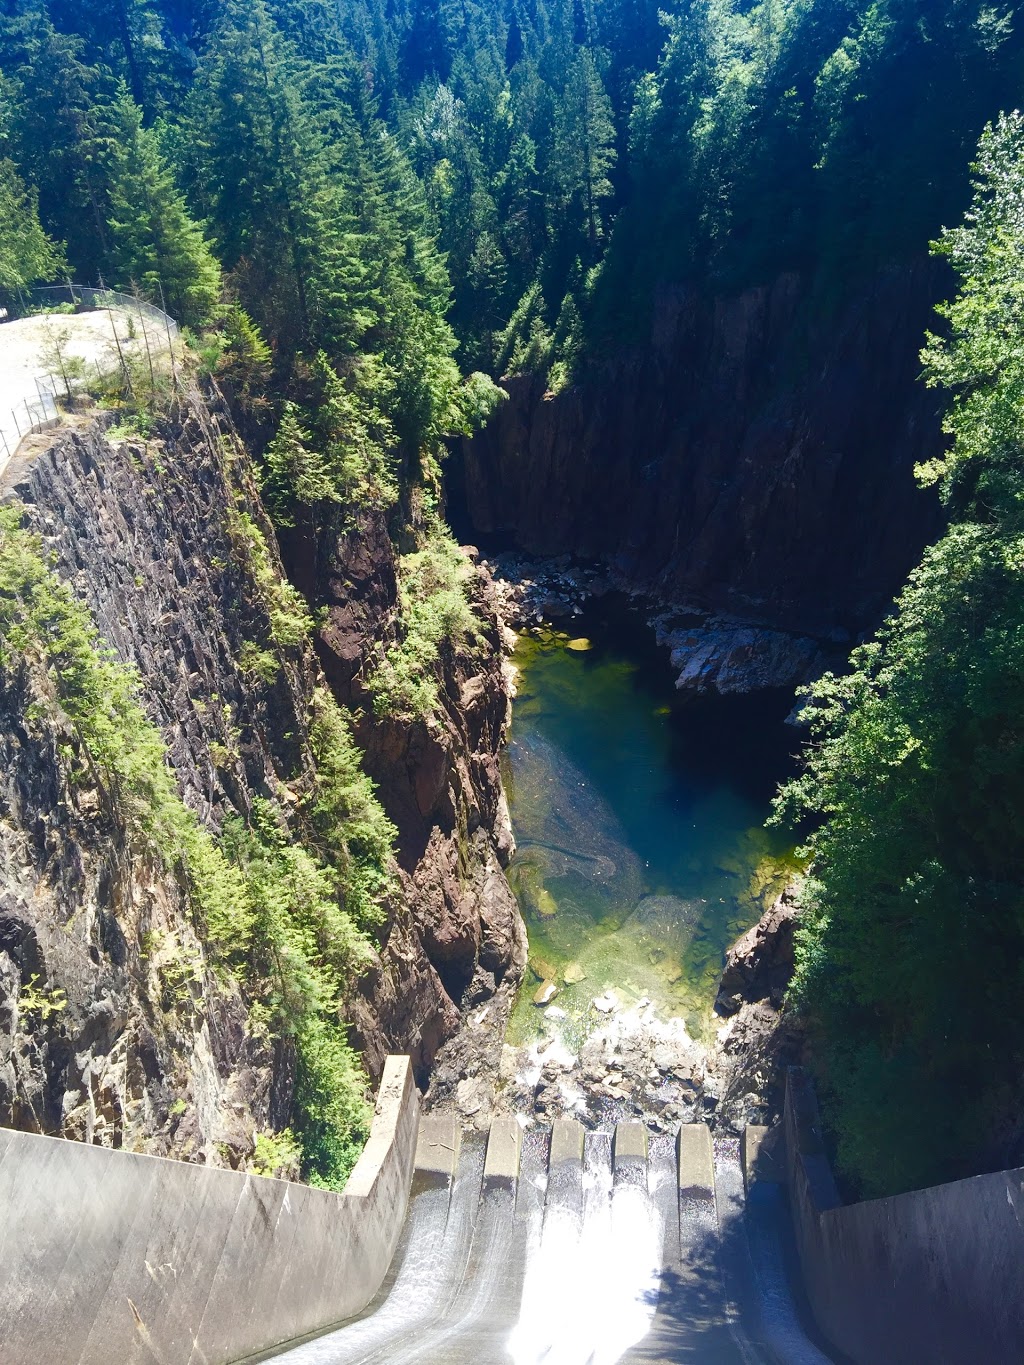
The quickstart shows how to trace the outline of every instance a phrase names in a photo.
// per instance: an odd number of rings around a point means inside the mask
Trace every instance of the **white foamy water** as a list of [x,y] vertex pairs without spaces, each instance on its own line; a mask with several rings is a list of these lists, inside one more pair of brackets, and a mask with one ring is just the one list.
[[613,1188],[610,1167],[600,1166],[586,1174],[584,1216],[571,1207],[548,1205],[539,1242],[530,1248],[519,1320],[508,1340],[507,1350],[515,1365],[613,1365],[649,1332],[657,1301],[661,1265],[662,1221],[646,1190],[626,1184]]

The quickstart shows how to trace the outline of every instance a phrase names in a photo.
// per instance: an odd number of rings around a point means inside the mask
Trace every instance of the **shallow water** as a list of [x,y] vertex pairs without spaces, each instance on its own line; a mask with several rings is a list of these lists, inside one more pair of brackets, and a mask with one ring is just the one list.
[[510,1025],[510,1041],[520,1042],[540,1029],[543,1011],[532,1000],[546,982],[557,988],[553,1003],[568,1013],[562,1031],[577,1040],[600,1018],[591,1001],[611,988],[624,1006],[647,996],[663,1015],[682,1014],[693,1034],[706,1031],[727,945],[758,919],[794,867],[787,839],[762,827],[776,783],[791,772],[798,735],[782,723],[793,702],[791,694],[695,697],[676,694],[666,652],[655,647],[650,629],[623,608],[610,603],[599,613],[577,619],[574,636],[544,630],[522,635],[513,660],[520,674],[505,768],[518,851],[508,872],[528,925],[532,963]]

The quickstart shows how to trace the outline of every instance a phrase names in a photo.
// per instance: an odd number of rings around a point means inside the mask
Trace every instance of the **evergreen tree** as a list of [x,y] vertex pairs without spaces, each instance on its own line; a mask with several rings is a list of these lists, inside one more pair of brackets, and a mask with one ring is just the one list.
[[327,458],[321,453],[310,449],[311,436],[301,425],[299,412],[295,404],[288,402],[284,407],[278,430],[266,453],[267,474],[263,481],[263,498],[277,526],[290,526],[294,524],[294,508],[296,503],[311,507],[320,502],[338,500],[339,492],[331,476]]
[[38,193],[40,217],[50,236],[66,242],[69,267],[82,282],[98,282],[109,252],[109,201],[104,167],[111,149],[113,133],[102,112],[114,96],[114,83],[106,72],[81,61],[83,43],[76,37],[57,33],[44,13],[32,12],[4,35],[0,53],[10,79],[9,139],[15,161]]
[[271,373],[271,352],[258,328],[246,312],[235,303],[224,308],[222,312],[222,334],[224,346],[216,365],[218,377],[228,385],[234,399],[243,410],[252,412],[267,406],[266,390]]
[[288,352],[306,341],[311,327],[307,286],[314,246],[322,236],[322,183],[314,128],[302,104],[289,52],[261,0],[230,0],[198,73],[188,102],[186,121],[191,162],[186,169],[187,186],[198,214],[210,224],[217,252],[249,312],[273,341]]
[[47,10],[57,30],[76,33],[83,40],[82,55],[87,64],[105,67],[126,83],[134,100],[150,120],[165,111],[177,99],[181,84],[187,79],[188,59],[178,44],[168,39],[159,7],[150,0],[47,0]]
[[45,234],[39,221],[36,197],[25,185],[11,160],[0,160],[0,293],[13,294],[41,280],[54,278],[64,267],[60,250]]
[[588,48],[580,48],[571,64],[563,100],[556,105],[553,135],[553,160],[549,170],[558,207],[567,214],[574,211],[581,215],[588,243],[593,254],[604,232],[599,207],[613,192],[609,175],[616,161],[614,122],[611,103],[604,89],[595,61]]
[[397,489],[391,467],[394,433],[388,420],[376,403],[381,393],[387,393],[387,382],[382,383],[373,360],[364,360],[351,364],[346,378],[341,378],[324,352],[319,352],[312,363],[311,427],[314,441],[323,458],[330,491],[319,495],[353,508],[373,504],[388,506],[397,498]]
[[114,279],[126,286],[136,284],[148,298],[164,303],[168,311],[188,324],[198,324],[210,316],[220,296],[220,270],[199,227],[191,218],[162,158],[154,132],[143,128],[141,111],[124,86],[111,110],[114,135],[107,175],[109,182],[109,260]]

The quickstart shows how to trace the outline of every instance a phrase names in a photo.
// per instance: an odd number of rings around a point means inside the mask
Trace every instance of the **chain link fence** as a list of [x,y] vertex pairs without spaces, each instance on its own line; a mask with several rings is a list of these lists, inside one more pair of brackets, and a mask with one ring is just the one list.
[[180,336],[179,324],[163,310],[139,298],[106,288],[94,288],[70,283],[65,285],[44,287],[24,292],[21,308],[17,310],[22,315],[68,303],[81,311],[115,309],[138,316],[144,327],[146,319],[152,323],[158,335],[164,333],[168,346]]
[[[15,323],[38,316],[50,319],[47,329],[36,338],[36,360],[46,349],[52,368],[33,375],[26,367],[24,354],[8,366],[8,322],[0,325],[0,371],[9,367],[10,378],[5,386],[0,378],[0,470],[15,453],[24,437],[60,424],[62,404],[70,407],[77,392],[102,392],[114,386],[129,394],[147,382],[155,392],[165,356],[170,355],[171,380],[178,379],[173,354],[181,333],[177,321],[164,311],[132,294],[68,283],[24,292],[10,308],[8,317]],[[61,337],[60,318],[103,311],[109,315],[110,327],[91,328],[77,336],[70,326],[66,338]],[[94,354],[82,356],[75,351],[83,347]]]
[[[16,403],[10,410],[10,424],[0,425],[0,465],[13,455],[23,436],[57,426],[60,421],[60,412],[57,403],[57,387],[55,377],[51,375],[42,375],[35,378],[36,396],[27,397]],[[4,425],[9,426],[5,432]]]

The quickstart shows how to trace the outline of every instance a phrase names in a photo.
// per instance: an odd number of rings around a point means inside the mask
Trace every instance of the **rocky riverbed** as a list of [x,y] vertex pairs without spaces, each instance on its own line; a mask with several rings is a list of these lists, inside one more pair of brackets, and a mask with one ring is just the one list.
[[784,631],[753,619],[710,611],[695,602],[665,603],[634,589],[625,576],[606,566],[575,562],[569,555],[538,559],[510,551],[481,561],[492,578],[507,628],[530,629],[555,623],[567,629],[572,620],[582,615],[588,604],[614,593],[621,594],[649,622],[658,644],[668,649],[678,691],[744,693],[760,689],[793,688],[808,683],[828,669],[840,666],[852,643],[849,633],[838,627],[821,634]]
[[594,1129],[637,1118],[655,1132],[671,1132],[681,1122],[703,1121],[724,1135],[739,1134],[747,1123],[774,1123],[781,1115],[786,1067],[801,1062],[803,1039],[801,1023],[783,1008],[783,995],[793,968],[793,934],[798,910],[789,891],[778,898],[754,928],[737,941],[729,953],[715,1009],[718,1026],[707,1041],[691,1037],[682,1018],[665,1016],[647,999],[627,1007],[615,990],[604,991],[592,1001],[593,1026],[576,1048],[566,1042],[566,1012],[555,1003],[542,1008],[543,1033],[520,1046],[496,1046],[483,1017],[473,1020],[439,1060],[427,1101],[432,1107],[456,1111],[465,1124],[484,1131],[494,1116],[515,1115],[527,1126],[569,1116]]

